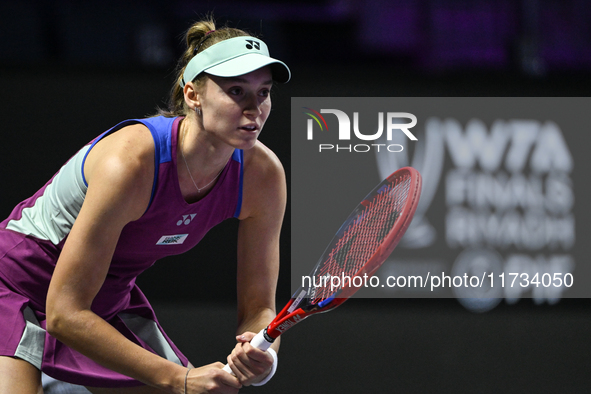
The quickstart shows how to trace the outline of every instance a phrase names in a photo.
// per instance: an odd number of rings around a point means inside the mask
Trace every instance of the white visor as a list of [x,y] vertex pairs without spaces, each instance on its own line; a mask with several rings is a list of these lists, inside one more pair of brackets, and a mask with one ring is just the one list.
[[181,82],[181,88],[188,82],[193,81],[200,73],[205,72],[212,75],[222,77],[233,77],[246,74],[268,65],[270,65],[274,81],[285,83],[289,81],[291,75],[289,69],[286,64],[269,56],[269,52],[266,44],[262,41],[256,38],[248,36],[241,36],[221,41],[215,44],[199,53],[190,60],[185,69]]

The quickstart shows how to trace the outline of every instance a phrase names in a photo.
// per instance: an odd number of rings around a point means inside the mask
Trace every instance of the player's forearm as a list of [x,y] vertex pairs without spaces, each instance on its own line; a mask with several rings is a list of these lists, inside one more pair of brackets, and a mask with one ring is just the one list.
[[[238,325],[237,332],[237,336],[241,334],[248,331],[255,333],[259,333],[262,329],[266,328],[276,315],[274,310],[270,308],[263,308],[254,312],[247,315],[249,316],[240,320]],[[278,353],[280,341],[278,337],[274,342],[272,346],[277,353]]]
[[184,388],[185,368],[154,354],[130,341],[104,320],[88,309],[61,316],[55,314],[48,321],[48,332],[63,343],[110,369],[131,377],[151,386],[157,387],[171,393],[182,393]]

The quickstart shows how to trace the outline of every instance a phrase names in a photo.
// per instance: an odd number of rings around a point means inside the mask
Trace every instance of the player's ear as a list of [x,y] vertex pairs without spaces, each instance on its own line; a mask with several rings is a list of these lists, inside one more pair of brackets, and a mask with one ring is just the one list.
[[183,88],[184,97],[185,101],[189,108],[195,108],[201,106],[201,96],[194,83],[189,81]]

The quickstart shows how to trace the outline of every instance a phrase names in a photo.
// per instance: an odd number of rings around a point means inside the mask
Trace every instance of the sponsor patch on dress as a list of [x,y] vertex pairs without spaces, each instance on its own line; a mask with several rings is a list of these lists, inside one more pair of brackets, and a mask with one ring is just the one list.
[[176,245],[183,244],[186,239],[188,236],[188,234],[180,234],[176,235],[165,235],[160,238],[156,244],[157,245]]

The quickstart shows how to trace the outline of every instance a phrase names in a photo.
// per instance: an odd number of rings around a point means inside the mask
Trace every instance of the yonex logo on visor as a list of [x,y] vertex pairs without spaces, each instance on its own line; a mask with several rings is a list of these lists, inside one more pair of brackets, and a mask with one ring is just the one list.
[[270,66],[274,80],[283,83],[288,82],[290,78],[290,71],[286,64],[276,59],[270,57],[267,45],[262,41],[250,36],[242,36],[225,40],[217,43],[199,53],[191,59],[187,65],[183,74],[183,78],[180,83],[182,87],[188,82],[194,80],[197,76],[203,72],[220,77],[233,77],[249,73],[265,66]]
[[260,43],[257,41],[250,40],[246,40],[247,43],[246,46],[247,49],[253,49],[254,46],[254,49],[260,50]]

